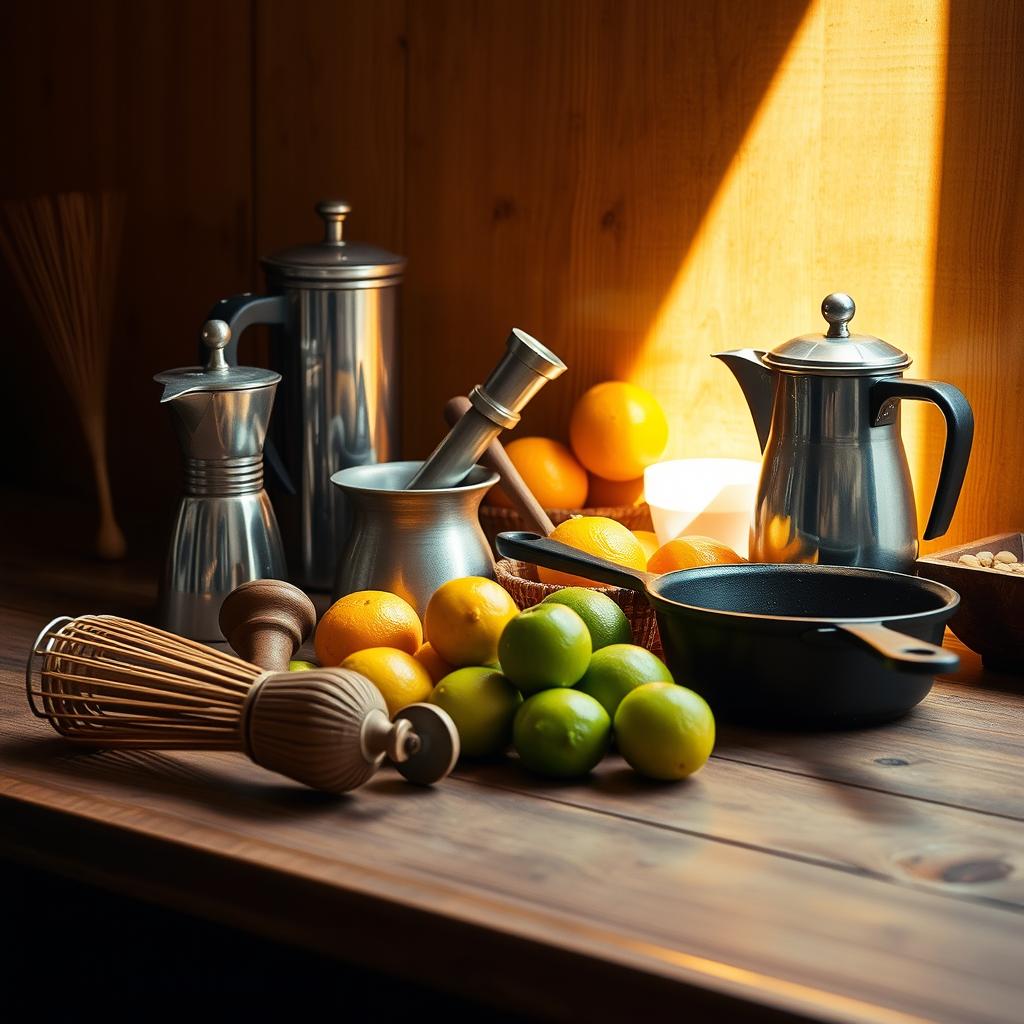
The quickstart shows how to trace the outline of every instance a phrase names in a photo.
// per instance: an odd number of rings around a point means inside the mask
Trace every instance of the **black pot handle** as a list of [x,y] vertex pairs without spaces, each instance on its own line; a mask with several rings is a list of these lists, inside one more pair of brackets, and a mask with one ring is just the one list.
[[646,594],[649,583],[657,578],[656,574],[629,569],[579,550],[555,540],[528,532],[506,532],[498,535],[495,542],[497,550],[502,556],[581,576],[596,581]]
[[933,402],[941,411],[946,421],[946,439],[937,486],[924,536],[928,540],[944,535],[948,530],[963,483],[973,442],[974,420],[970,405],[961,391],[951,384],[935,381],[886,378],[874,383],[870,389],[872,426],[880,426],[894,422],[899,398]]
[[[287,300],[285,295],[254,296],[251,292],[219,300],[208,315],[207,320],[224,320],[231,329],[231,338],[224,350],[224,356],[229,365],[238,365],[237,350],[240,336],[250,326],[261,324],[275,325],[285,323],[287,318]],[[200,338],[199,348],[200,364],[204,366],[209,354]]]
[[958,655],[944,648],[891,629],[877,622],[859,623],[837,623],[834,628],[894,667],[907,672],[933,675],[957,670],[960,660]]

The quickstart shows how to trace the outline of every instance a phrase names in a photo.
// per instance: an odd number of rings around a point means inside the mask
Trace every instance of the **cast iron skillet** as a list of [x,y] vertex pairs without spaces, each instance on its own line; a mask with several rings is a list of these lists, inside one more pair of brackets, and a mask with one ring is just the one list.
[[960,602],[956,591],[932,581],[882,570],[784,564],[723,565],[676,571],[661,576],[627,569],[536,534],[515,532],[499,534],[496,544],[500,554],[643,593],[655,611],[668,666],[677,681],[701,693],[719,716],[758,725],[853,727],[878,723],[903,715],[928,695],[936,673],[956,670],[959,656],[940,647],[945,625]]

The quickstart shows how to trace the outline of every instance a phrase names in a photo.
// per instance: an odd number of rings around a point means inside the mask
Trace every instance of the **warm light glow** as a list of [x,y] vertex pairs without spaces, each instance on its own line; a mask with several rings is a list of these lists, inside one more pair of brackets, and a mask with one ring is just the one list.
[[658,541],[662,544],[683,534],[708,536],[723,542],[743,557],[747,557],[749,533],[761,465],[759,461],[720,459],[670,460],[647,468],[644,479],[645,491]]
[[[947,8],[946,0],[913,0],[890,7],[879,5],[865,18],[864,5],[847,0],[813,0],[731,162],[651,326],[631,377],[654,391],[667,409],[677,410],[669,455],[756,457],[756,438],[745,402],[728,369],[708,357],[711,352],[746,346],[771,348],[793,336],[825,329],[817,309],[823,296],[835,290],[851,292],[860,307],[852,330],[885,338],[915,357],[910,377],[928,374],[944,109]],[[907,404],[904,434],[916,478],[921,445],[921,412]],[[924,512],[931,495],[931,485],[917,484],[918,505]]]

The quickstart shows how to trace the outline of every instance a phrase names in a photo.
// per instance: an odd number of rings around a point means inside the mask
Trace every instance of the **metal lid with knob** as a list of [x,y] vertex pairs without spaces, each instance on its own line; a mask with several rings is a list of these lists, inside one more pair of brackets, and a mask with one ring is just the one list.
[[316,204],[316,211],[324,221],[325,234],[321,242],[297,246],[276,253],[260,261],[270,278],[291,283],[307,282],[316,285],[351,282],[358,288],[359,282],[396,283],[401,279],[407,262],[405,257],[365,243],[350,241],[344,237],[345,221],[352,208],[349,203],[342,200],[323,200]]
[[832,293],[823,300],[821,307],[822,314],[829,326],[826,334],[808,334],[791,339],[762,356],[764,364],[779,371],[828,375],[864,375],[899,371],[909,366],[912,361],[909,355],[900,349],[876,337],[849,333],[849,324],[856,312],[854,300],[847,293]]
[[211,320],[205,323],[201,331],[201,341],[210,353],[205,367],[196,366],[175,368],[156,374],[153,379],[164,386],[161,403],[169,402],[186,394],[200,392],[251,390],[274,385],[281,380],[281,374],[264,368],[228,365],[224,355],[224,350],[231,340],[231,329],[225,321]]

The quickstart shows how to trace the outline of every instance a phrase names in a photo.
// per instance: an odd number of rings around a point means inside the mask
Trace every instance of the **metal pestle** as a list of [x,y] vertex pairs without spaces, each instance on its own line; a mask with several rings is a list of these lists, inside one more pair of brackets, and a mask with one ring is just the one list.
[[410,491],[454,487],[462,482],[491,442],[504,429],[512,429],[519,421],[521,411],[546,382],[559,376],[568,368],[558,357],[538,341],[518,328],[513,328],[508,339],[506,352],[484,384],[475,386],[469,394],[470,408],[454,426],[416,473],[408,485]]

